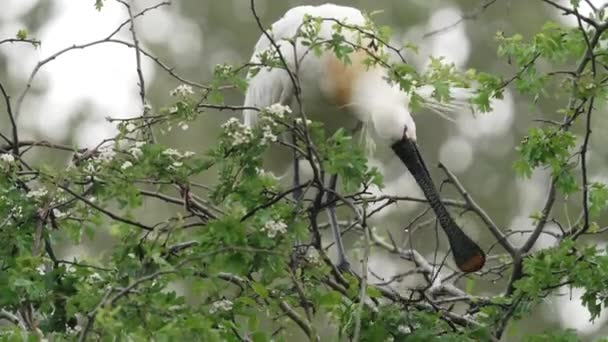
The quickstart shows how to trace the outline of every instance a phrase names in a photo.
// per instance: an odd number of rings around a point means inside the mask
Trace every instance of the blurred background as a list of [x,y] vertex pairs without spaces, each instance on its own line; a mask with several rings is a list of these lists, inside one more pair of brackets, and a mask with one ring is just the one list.
[[[502,229],[524,230],[532,228],[531,214],[541,209],[549,183],[548,173],[540,170],[529,180],[517,178],[511,166],[518,156],[514,148],[537,118],[559,118],[555,111],[567,100],[548,97],[536,103],[507,89],[504,100],[494,103],[494,112],[487,114],[458,113],[453,123],[427,112],[415,113],[419,140],[430,166],[440,160],[453,171],[476,200]],[[135,68],[134,51],[121,45],[104,44],[83,50],[71,51],[45,66],[33,82],[18,119],[22,139],[41,139],[82,147],[95,146],[101,139],[113,136],[115,128],[104,119],[108,116],[126,117],[139,115],[141,111]],[[416,44],[420,49],[419,55],[408,55],[408,60],[422,70],[430,55],[443,56],[463,70],[473,68],[510,77],[517,71],[507,60],[496,57],[495,32],[502,31],[507,36],[517,33],[530,38],[548,19],[572,26],[577,23],[538,1],[504,0],[485,7],[491,1],[467,0],[333,0],[337,4],[353,6],[365,11],[384,10],[373,18],[378,24],[391,26],[393,34],[393,45]],[[152,11],[136,22],[142,45],[186,78],[201,83],[207,83],[215,65],[219,63],[241,64],[248,61],[260,33],[251,13],[248,0],[173,0],[171,6]],[[13,38],[19,29],[27,28],[31,37],[43,41],[38,49],[26,44],[4,44],[0,46],[0,78],[14,98],[22,91],[32,70],[39,61],[68,46],[104,38],[128,17],[124,7],[110,0],[106,1],[101,13],[95,10],[93,1],[52,0],[3,0],[0,6],[0,39]],[[580,292],[574,289],[549,298],[537,309],[532,317],[516,324],[507,333],[507,339],[516,340],[520,333],[541,331],[557,327],[577,329],[590,340],[607,333],[606,314],[590,323],[588,311],[580,304]],[[239,113],[208,111],[185,130],[177,129],[161,138],[163,143],[201,153],[215,142],[220,124]],[[149,100],[155,109],[170,102],[169,92],[180,84],[149,60],[143,59],[143,67]],[[608,180],[606,138],[602,133],[608,124],[605,116],[596,115],[590,153],[590,173],[592,180]],[[391,229],[398,236],[404,235],[402,229],[424,206],[402,205],[390,207],[375,223],[378,230]],[[257,0],[257,10],[267,27],[292,6],[322,4],[323,0]],[[387,254],[375,253],[369,267],[385,277],[399,272],[404,265]],[[495,240],[472,215],[459,218],[467,231],[487,248]],[[387,191],[394,194],[415,195],[420,193],[409,176],[387,178]],[[435,242],[434,228],[430,226],[416,236],[412,244],[422,251],[431,253]],[[554,208],[555,218],[578,217],[577,198],[567,202],[559,200]],[[474,291],[480,295],[497,293],[504,288],[504,280],[477,283]],[[69,161],[66,155],[38,154],[30,157],[57,166],[65,165]],[[5,134],[10,131],[5,108],[0,106],[0,127]],[[545,234],[536,245],[536,249],[552,246],[555,240]],[[240,105],[243,96],[235,92],[225,97],[228,104]],[[147,204],[144,211],[161,215],[170,209]],[[448,30],[428,36],[430,32],[456,23],[464,17],[468,19]],[[140,0],[135,2],[142,9],[156,3],[150,0]],[[130,32],[126,28],[117,36],[130,41]],[[443,177],[434,167],[432,173],[437,182]],[[511,238],[517,242],[525,240],[526,235],[515,235]],[[346,236],[348,245],[356,242],[357,236]],[[457,199],[457,194],[446,189],[445,195]],[[439,237],[443,246],[447,243],[440,232]],[[601,6],[604,1],[592,1]],[[607,223],[605,216],[599,223]],[[594,241],[603,246],[605,241]]]

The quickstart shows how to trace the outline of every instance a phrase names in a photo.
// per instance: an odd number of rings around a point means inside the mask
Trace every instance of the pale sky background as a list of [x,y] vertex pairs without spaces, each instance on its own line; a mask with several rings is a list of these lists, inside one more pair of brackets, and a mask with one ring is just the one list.
[[[93,48],[69,52],[44,67],[33,83],[34,88],[25,101],[18,121],[23,136],[62,141],[75,132],[75,140],[79,146],[92,146],[115,133],[115,128],[104,120],[108,116],[126,117],[139,115],[142,110],[139,98],[133,50],[119,45],[104,44]],[[95,10],[92,0],[53,0],[45,24],[30,35],[43,41],[39,50],[24,44],[3,45],[0,49],[0,59],[5,59],[9,67],[8,74],[20,92],[37,62],[70,45],[92,41],[105,37],[126,19],[124,7],[114,1],[106,1],[101,13]],[[138,20],[137,24],[146,49],[153,45],[168,43],[165,53],[175,65],[195,67],[198,59],[193,57],[206,52],[210,58],[198,67],[211,69],[215,63],[240,60],[235,46],[225,45],[219,48],[217,42],[229,37],[217,36],[211,31],[203,32],[198,23],[182,15],[180,9],[183,1],[173,1],[172,7],[163,7]],[[438,151],[439,159],[449,165],[454,172],[461,174],[473,167],[477,156],[486,153],[483,143],[487,137],[502,138],[501,148],[493,147],[492,154],[508,154],[516,143],[510,133],[514,120],[514,98],[508,90],[503,101],[495,102],[493,113],[483,116],[459,115],[456,122]],[[408,27],[402,32],[395,32],[394,41],[413,41],[419,44],[421,53],[414,61],[422,69],[428,55],[443,56],[460,67],[465,67],[472,53],[471,42],[463,24],[443,34],[425,40],[421,39],[422,34],[459,19],[463,14],[460,8],[451,4],[434,12],[425,24]],[[580,292],[576,290],[547,300],[543,307],[547,314],[557,311],[557,317],[563,327],[574,328],[586,334],[594,333],[608,318],[604,315],[593,323],[589,321],[589,313],[580,303]],[[524,229],[532,225],[528,209],[540,206],[545,197],[548,175],[538,171],[530,180],[519,179],[515,182],[519,195],[519,214],[514,215],[510,225]],[[39,0],[3,0],[0,16],[0,38],[13,37],[19,29],[26,27],[24,16]],[[247,0],[231,0],[236,20],[247,22],[250,18]],[[164,72],[144,57],[143,68],[147,85],[151,85],[159,74]],[[397,266],[381,257],[371,260],[373,267],[388,275],[398,272]],[[393,192],[413,187],[408,178],[398,178],[387,187]],[[490,176],[482,191],[495,194],[501,185],[498,177]],[[535,248],[547,248],[554,242],[544,234]],[[555,19],[570,25],[576,25],[574,19],[555,13]],[[125,29],[116,37],[131,41],[130,32]],[[258,9],[262,15],[270,2],[258,1]],[[582,1],[583,12],[590,11]],[[607,1],[593,1],[599,6]],[[222,35],[229,35],[225,29]],[[525,237],[517,236],[518,241]]]

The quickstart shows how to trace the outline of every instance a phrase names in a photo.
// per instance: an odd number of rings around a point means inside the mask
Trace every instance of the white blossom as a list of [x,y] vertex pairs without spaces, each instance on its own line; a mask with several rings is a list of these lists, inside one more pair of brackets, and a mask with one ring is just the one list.
[[48,194],[48,190],[46,188],[42,187],[39,188],[35,190],[30,190],[26,195],[27,198],[31,198],[38,199]]
[[[303,125],[303,121],[304,122],[302,118],[296,118],[295,121],[296,124],[299,125]],[[312,121],[307,119],[306,122],[307,127],[308,125],[312,124]]]
[[170,96],[180,96],[185,97],[189,95],[193,95],[194,93],[193,88],[189,85],[184,84],[177,87],[173,90],[170,92]]
[[176,162],[178,161],[174,162],[173,161],[172,165],[174,168],[178,168],[184,165],[183,164],[182,162]]
[[320,255],[317,249],[313,248],[310,248],[307,250],[306,257],[310,263],[316,264],[320,262]]
[[169,108],[169,114],[173,114],[177,113],[179,109],[178,108],[177,106],[173,106]]
[[285,106],[279,103],[276,103],[266,108],[266,111],[270,114],[278,118],[283,118],[285,113],[290,113],[292,112],[290,107],[289,106]]
[[136,125],[130,122],[131,123],[128,123],[125,127],[125,128],[127,131],[128,132],[132,132],[137,128]]
[[168,148],[161,153],[164,155],[170,156],[181,157],[182,156],[180,152],[177,150],[172,148]]
[[221,128],[226,129],[228,129],[235,125],[240,125],[240,121],[236,118],[231,118],[223,124],[222,123]]
[[128,161],[126,161],[121,165],[121,169],[124,170],[133,166],[132,162]]
[[65,267],[66,273],[74,273],[76,272],[76,268],[72,265],[70,264],[66,264]]
[[403,334],[409,334],[411,331],[409,327],[404,324],[402,324],[398,326],[398,331]]
[[190,151],[186,151],[183,155],[183,157],[188,158],[193,156],[197,153]]
[[46,274],[46,268],[44,264],[41,264],[36,267],[36,271],[37,271],[39,275],[43,275]]
[[4,154],[0,154],[0,161],[4,164],[11,164],[15,162],[15,159],[13,155],[9,153],[2,153]]
[[278,138],[277,137],[267,125],[263,130],[262,144],[266,144],[270,142],[276,142]]
[[232,310],[233,304],[230,300],[224,299],[222,299],[222,300],[214,302],[209,310],[209,314],[213,314],[219,311],[228,311]]
[[136,159],[138,159],[142,157],[143,155],[143,153],[141,149],[137,147],[137,143],[135,147],[130,148],[128,152]]
[[220,126],[226,131],[226,133],[231,140],[232,138],[232,146],[237,146],[243,144],[249,143],[253,137],[253,133],[250,127],[248,127],[243,124],[236,118],[232,118]]
[[249,143],[252,137],[252,133],[250,129],[248,127],[242,132],[236,132],[233,136],[233,141],[232,146],[236,146],[244,144]]
[[82,329],[83,328],[79,325],[74,326],[74,328],[70,327],[67,323],[65,326],[65,328],[66,334],[71,335],[78,335]]
[[184,123],[179,127],[183,130],[184,130],[184,131],[189,129],[189,125]]
[[286,233],[287,229],[287,225],[283,222],[281,221],[269,220],[271,221],[267,221],[262,229],[262,231],[266,232],[269,238],[273,238],[277,236],[278,234],[282,234]]
[[66,217],[67,215],[67,214],[63,212],[56,208],[55,207],[52,211],[54,216],[56,219],[60,219]]
[[[16,218],[19,219],[23,218],[23,210],[22,206],[16,206],[11,209],[11,215]],[[7,204],[10,204],[9,201],[2,200]],[[3,195],[2,197],[4,197]]]
[[100,273],[95,272],[91,274],[88,278],[89,280],[94,281],[100,281],[104,279],[98,274]]
[[84,167],[84,171],[91,174],[96,172],[96,167],[93,163],[89,163]]
[[116,154],[116,152],[110,147],[106,147],[104,148],[100,148],[99,151],[100,152],[97,159],[103,162],[109,162],[113,160]]
[[135,146],[136,148],[140,148],[147,144],[147,142],[145,141],[137,141],[136,143],[135,141]]

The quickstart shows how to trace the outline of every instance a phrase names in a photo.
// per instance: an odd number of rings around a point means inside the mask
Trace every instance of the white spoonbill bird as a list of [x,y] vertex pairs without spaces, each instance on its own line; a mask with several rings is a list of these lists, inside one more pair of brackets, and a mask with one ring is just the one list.
[[[259,72],[250,75],[244,106],[249,107],[264,108],[276,103],[290,105],[294,99],[296,84],[301,88],[300,98],[307,104],[326,106],[325,110],[310,111],[310,118],[324,123],[337,122],[348,130],[360,124],[369,139],[373,137],[374,141],[391,148],[411,173],[425,195],[448,239],[457,266],[464,272],[475,272],[485,264],[485,253],[456,224],[442,203],[417,147],[416,125],[408,109],[409,95],[387,79],[387,69],[378,63],[370,67],[364,64],[370,50],[384,49],[369,36],[362,35],[358,30],[342,29],[339,34],[355,48],[349,55],[350,63],[346,63],[332,51],[324,51],[320,55],[310,52],[299,32],[307,18],[322,18],[316,35],[322,40],[331,40],[339,29],[336,22],[351,27],[364,27],[368,21],[358,9],[330,4],[318,6],[301,6],[290,9],[262,35],[256,45],[251,62],[260,64],[262,54],[275,52],[277,46],[283,60],[291,74],[284,67],[261,68]],[[339,255],[339,267],[347,264],[335,213],[335,207],[330,207],[328,212]],[[256,110],[244,110],[244,124],[255,125],[258,114]],[[327,113],[336,108],[345,112],[339,119],[329,117]],[[426,96],[430,108],[438,103],[432,99],[430,90]],[[329,184],[335,187],[335,176]],[[425,97],[423,89],[419,94]]]

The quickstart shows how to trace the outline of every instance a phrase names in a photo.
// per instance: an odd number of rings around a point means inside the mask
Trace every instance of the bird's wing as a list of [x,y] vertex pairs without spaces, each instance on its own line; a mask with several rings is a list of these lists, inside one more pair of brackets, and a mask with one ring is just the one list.
[[[295,50],[287,40],[294,38],[306,15],[314,17],[330,18],[346,22],[353,25],[363,25],[366,21],[361,12],[355,8],[328,4],[318,6],[301,6],[295,7],[286,12],[284,16],[272,25],[269,34],[278,47],[289,70],[295,71],[296,61],[303,62],[299,66],[299,74],[316,74],[319,70],[302,70],[306,69],[320,69],[319,63],[312,61],[314,54],[310,53],[306,54],[307,48],[298,43]],[[294,94],[294,86],[288,72],[281,68],[271,68],[263,67],[254,75],[249,75],[249,84],[245,99],[244,106],[261,109],[276,103],[280,103],[286,105],[290,104]],[[256,44],[250,63],[256,64],[260,63],[260,54],[275,49],[270,40],[263,34]],[[243,112],[245,124],[250,126],[256,123],[258,112],[252,109],[247,109]],[[331,38],[333,22],[326,21],[322,23],[321,30],[319,36],[326,39]]]

